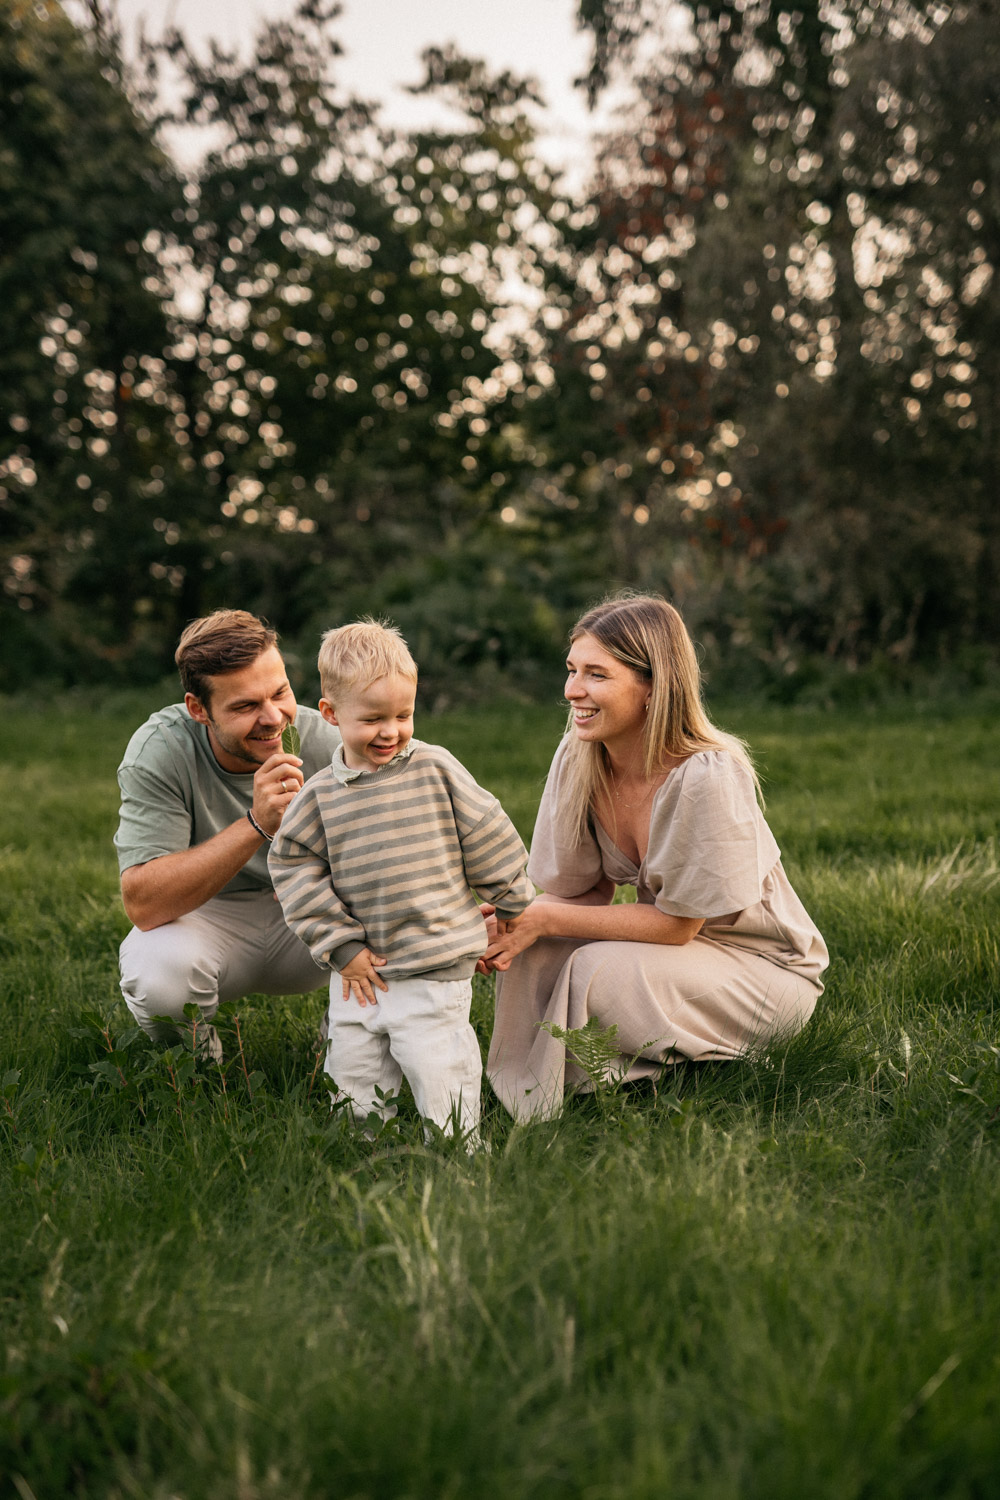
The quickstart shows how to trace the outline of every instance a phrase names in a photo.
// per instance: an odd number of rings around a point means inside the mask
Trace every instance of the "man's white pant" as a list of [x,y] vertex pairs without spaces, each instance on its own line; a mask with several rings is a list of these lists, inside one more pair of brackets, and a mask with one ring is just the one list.
[[139,1025],[153,1038],[173,1040],[175,1028],[159,1026],[152,1017],[163,1016],[184,1023],[184,1005],[197,1003],[206,1026],[207,1047],[213,1057],[221,1055],[214,1029],[207,1027],[220,1002],[232,1001],[252,992],[279,994],[307,992],[326,984],[330,970],[318,967],[303,942],[288,929],[272,891],[231,893],[217,896],[181,918],[148,931],[133,928],[120,947],[120,980],[123,997]]
[[361,1007],[353,997],[343,1001],[341,977],[337,974],[332,978],[328,1044],[325,1071],[336,1084],[340,1097],[350,1097],[355,1118],[363,1122],[372,1111],[386,1118],[396,1113],[395,1107],[384,1108],[374,1090],[396,1094],[403,1076],[409,1081],[420,1116],[449,1131],[454,1113],[463,1133],[476,1131],[479,1122],[482,1061],[478,1041],[469,1021],[472,990],[471,980],[437,981],[417,977],[387,980],[388,992],[378,991],[377,1005]]

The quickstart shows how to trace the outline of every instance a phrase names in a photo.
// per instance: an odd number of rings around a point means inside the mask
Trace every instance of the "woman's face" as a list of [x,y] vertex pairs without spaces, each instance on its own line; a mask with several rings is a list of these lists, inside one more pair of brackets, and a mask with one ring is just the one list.
[[567,676],[565,696],[572,709],[573,727],[579,740],[600,742],[613,750],[631,750],[641,737],[651,694],[651,683],[616,659],[591,634],[583,634],[573,642],[567,658]]

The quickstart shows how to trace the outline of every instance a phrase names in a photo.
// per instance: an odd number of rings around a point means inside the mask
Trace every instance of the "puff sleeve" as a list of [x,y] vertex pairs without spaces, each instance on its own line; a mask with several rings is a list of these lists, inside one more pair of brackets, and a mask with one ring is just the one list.
[[671,774],[654,803],[645,866],[646,882],[658,909],[673,916],[711,919],[740,912],[761,902],[765,880],[780,858],[780,851],[756,801],[753,778],[745,766],[724,750],[695,753]]

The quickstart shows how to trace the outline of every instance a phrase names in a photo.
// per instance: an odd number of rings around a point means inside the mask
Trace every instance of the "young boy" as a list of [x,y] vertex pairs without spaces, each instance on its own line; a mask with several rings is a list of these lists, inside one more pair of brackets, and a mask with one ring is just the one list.
[[321,713],[343,736],[329,767],[312,776],[290,805],[270,848],[269,870],[288,925],[321,964],[340,972],[332,980],[326,1070],[361,1121],[380,1108],[374,1088],[394,1093],[405,1074],[422,1117],[447,1130],[456,1114],[463,1133],[477,1131],[483,1061],[469,1020],[472,974],[487,945],[487,932],[473,888],[505,919],[518,915],[533,898],[524,846],[496,798],[483,789],[447,750],[412,738],[417,667],[397,629],[367,620],[326,632],[320,649]]

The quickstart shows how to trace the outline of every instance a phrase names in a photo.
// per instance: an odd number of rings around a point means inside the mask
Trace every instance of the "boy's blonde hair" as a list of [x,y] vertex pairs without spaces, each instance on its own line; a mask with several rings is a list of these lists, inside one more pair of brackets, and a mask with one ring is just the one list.
[[417,667],[399,630],[389,623],[368,617],[360,621],[329,630],[323,635],[318,659],[322,696],[334,705],[353,689],[364,688],[388,675],[400,675],[416,684],[418,674]]

